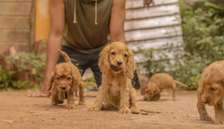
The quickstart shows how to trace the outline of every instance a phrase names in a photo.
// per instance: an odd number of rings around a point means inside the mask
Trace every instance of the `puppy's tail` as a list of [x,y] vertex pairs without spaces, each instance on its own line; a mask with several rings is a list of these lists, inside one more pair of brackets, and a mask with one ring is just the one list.
[[189,86],[179,81],[175,80],[176,84],[182,87],[186,88],[190,87]]
[[67,62],[71,62],[71,58],[67,55],[68,54],[61,50],[58,50],[63,57],[66,63]]

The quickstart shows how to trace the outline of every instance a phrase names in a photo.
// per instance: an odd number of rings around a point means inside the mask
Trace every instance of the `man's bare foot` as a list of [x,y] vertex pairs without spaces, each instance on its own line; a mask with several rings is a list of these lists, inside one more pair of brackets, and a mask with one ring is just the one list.
[[46,91],[38,91],[34,92],[30,92],[28,93],[28,97],[49,97],[50,96],[50,92]]

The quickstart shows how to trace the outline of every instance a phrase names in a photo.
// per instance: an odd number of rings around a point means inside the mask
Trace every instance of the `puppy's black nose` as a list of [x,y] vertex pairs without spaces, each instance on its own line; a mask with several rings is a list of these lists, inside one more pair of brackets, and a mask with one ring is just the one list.
[[117,61],[117,65],[122,65],[124,63],[121,61]]
[[62,90],[65,90],[67,88],[65,87],[61,87]]

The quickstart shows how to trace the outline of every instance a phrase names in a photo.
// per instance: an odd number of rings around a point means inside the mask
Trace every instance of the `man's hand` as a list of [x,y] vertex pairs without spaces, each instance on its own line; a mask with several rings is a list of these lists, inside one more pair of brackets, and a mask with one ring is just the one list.
[[144,7],[150,7],[150,6],[155,4],[154,0],[144,0]]

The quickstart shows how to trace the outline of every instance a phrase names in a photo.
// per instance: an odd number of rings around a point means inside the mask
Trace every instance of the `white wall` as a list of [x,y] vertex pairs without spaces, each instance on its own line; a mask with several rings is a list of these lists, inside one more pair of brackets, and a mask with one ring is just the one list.
[[135,51],[140,48],[148,49],[149,48],[154,48],[158,49],[165,45],[175,45],[180,46],[183,42],[181,24],[181,20],[178,0],[154,0],[156,4],[148,8],[147,7],[143,8],[143,0],[127,0],[126,9],[126,20],[125,24],[126,38],[129,43],[129,46]]

